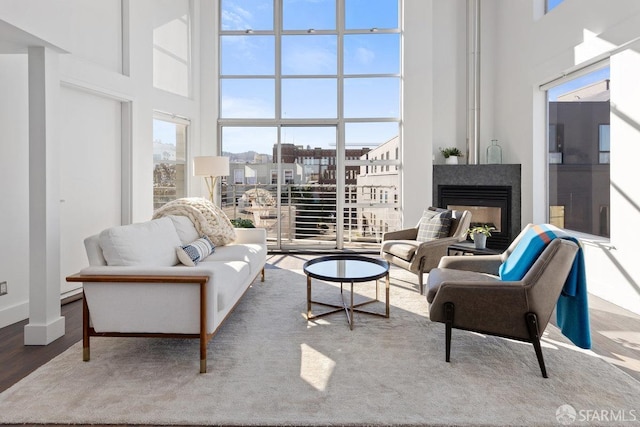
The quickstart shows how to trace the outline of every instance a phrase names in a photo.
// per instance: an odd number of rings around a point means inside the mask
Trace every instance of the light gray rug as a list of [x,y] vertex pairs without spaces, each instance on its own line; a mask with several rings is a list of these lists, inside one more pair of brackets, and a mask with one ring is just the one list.
[[[358,314],[353,332],[349,330],[344,313],[338,313],[307,323],[305,276],[298,271],[267,269],[266,283],[255,282],[217,336],[209,343],[209,374],[199,374],[197,340],[92,338],[92,361],[83,363],[80,342],[0,395],[0,423],[50,423],[268,425],[559,425],[555,414],[561,405],[570,405],[577,413],[574,425],[583,424],[585,411],[620,411],[628,415],[640,412],[640,383],[600,359],[569,344],[551,325],[546,331],[544,351],[550,378],[542,379],[532,345],[454,330],[451,363],[444,362],[444,325],[429,322],[426,302],[413,285],[415,277],[401,270],[392,270],[391,309],[390,319]],[[333,285],[314,281],[314,298],[336,299],[339,293]],[[358,293],[371,295],[374,284],[358,284]],[[383,310],[382,302],[374,307]]]

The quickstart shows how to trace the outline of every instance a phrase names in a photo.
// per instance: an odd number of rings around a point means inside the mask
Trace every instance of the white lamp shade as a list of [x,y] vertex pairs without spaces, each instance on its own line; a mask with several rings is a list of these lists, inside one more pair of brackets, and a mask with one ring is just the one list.
[[229,176],[229,157],[215,156],[197,156],[193,158],[194,176]]

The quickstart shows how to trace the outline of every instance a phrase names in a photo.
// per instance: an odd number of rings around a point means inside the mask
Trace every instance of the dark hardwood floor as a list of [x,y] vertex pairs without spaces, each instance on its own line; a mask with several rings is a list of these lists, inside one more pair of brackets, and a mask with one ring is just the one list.
[[[0,393],[7,389],[17,382],[82,339],[82,300],[78,299],[62,305],[62,314],[65,318],[66,332],[64,336],[46,346],[24,346],[23,341],[23,328],[29,322],[23,321],[0,329]],[[640,382],[640,316],[623,309],[594,296],[589,297],[593,349],[594,353]],[[268,267],[291,268],[299,268],[307,257],[283,256],[270,256]],[[80,352],[77,358],[81,358]]]
[[28,320],[16,323],[0,330],[0,393],[15,383],[52,359],[82,339],[82,299],[76,300],[62,305],[61,313],[65,318],[65,335],[46,346],[25,346],[23,332]]

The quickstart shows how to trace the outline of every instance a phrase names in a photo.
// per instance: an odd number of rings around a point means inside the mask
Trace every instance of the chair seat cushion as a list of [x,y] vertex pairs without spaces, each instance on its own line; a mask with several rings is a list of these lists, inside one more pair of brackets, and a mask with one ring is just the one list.
[[383,253],[387,253],[402,259],[406,261],[411,261],[415,253],[421,242],[414,240],[390,240],[382,242],[382,247],[381,249]]
[[500,277],[493,275],[484,273],[444,268],[435,268],[430,271],[428,276],[427,285],[428,290],[427,295],[427,300],[430,304],[433,300],[442,283],[447,282],[459,282],[482,281],[484,282],[493,280],[496,281],[500,281]]

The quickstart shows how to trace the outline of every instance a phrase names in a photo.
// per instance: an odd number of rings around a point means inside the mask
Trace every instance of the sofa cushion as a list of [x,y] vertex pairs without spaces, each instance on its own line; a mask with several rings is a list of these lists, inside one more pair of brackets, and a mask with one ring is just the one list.
[[240,261],[247,262],[251,267],[252,273],[256,274],[258,270],[258,266],[262,266],[266,257],[266,246],[261,244],[254,243],[254,244],[247,243],[245,244],[235,244],[223,246],[217,246],[215,252],[204,259],[200,265],[206,265],[211,262],[219,262]]
[[448,237],[452,222],[452,211],[449,210],[441,212],[434,212],[425,210],[419,226],[416,240],[420,242],[426,242],[446,237]]
[[100,245],[100,238],[99,234],[90,236],[84,239],[84,243],[88,260],[90,266],[103,266],[108,265],[104,257],[102,249]]
[[100,233],[99,240],[107,265],[116,266],[150,265],[157,266],[172,266],[178,264],[178,258],[176,254],[176,247],[182,244],[171,219],[167,218],[162,218],[155,220],[109,228]]
[[179,215],[167,215],[173,222],[174,226],[183,245],[186,245],[196,240],[201,237],[191,219],[185,216]]
[[217,304],[215,308],[222,319],[231,310],[248,287],[242,285],[251,281],[251,267],[248,263],[240,261],[225,261],[223,262],[210,262],[201,264],[201,266],[210,268],[213,272],[212,278],[215,283],[217,294]]
[[202,237],[186,245],[180,246],[176,249],[177,256],[182,264],[192,267],[215,251],[215,247],[211,241],[204,234]]

